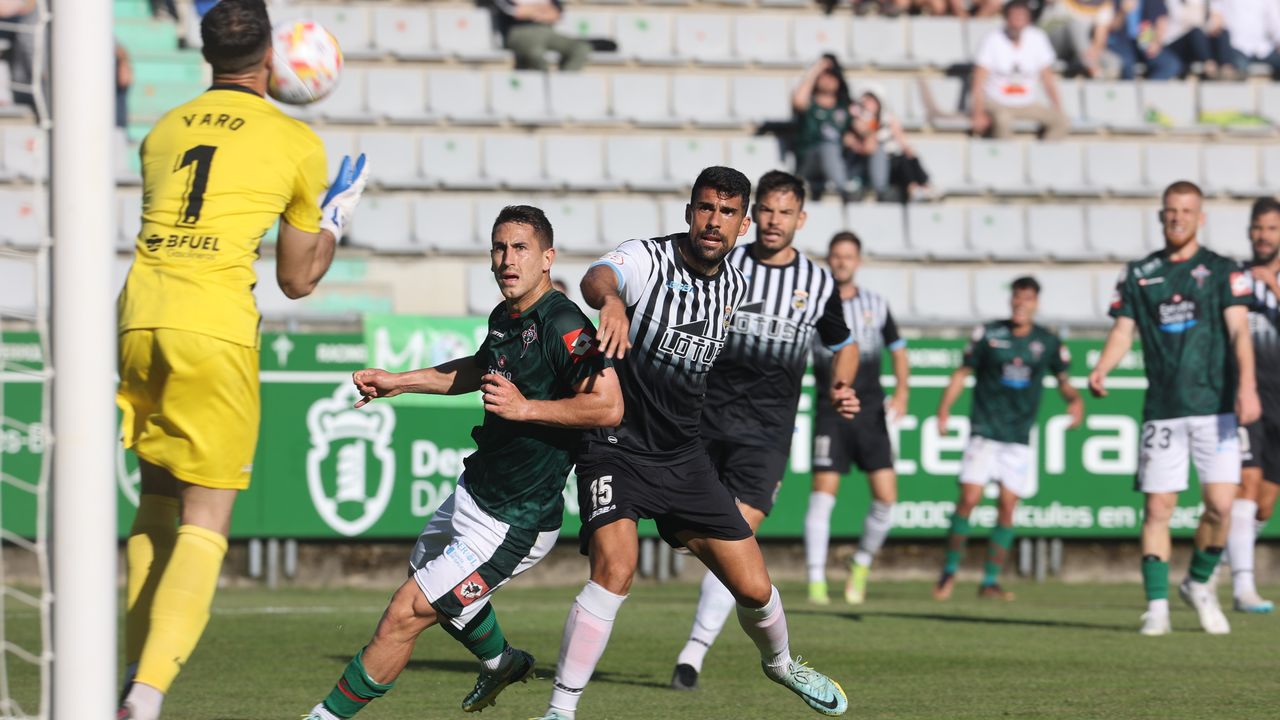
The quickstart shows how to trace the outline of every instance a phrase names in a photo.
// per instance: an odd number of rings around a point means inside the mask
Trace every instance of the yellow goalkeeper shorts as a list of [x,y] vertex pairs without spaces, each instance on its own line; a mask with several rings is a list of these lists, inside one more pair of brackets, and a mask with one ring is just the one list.
[[249,485],[260,422],[259,350],[196,333],[172,329],[129,330],[120,335],[118,405],[122,412],[123,443],[143,460],[168,470],[179,480],[208,488],[245,489]]

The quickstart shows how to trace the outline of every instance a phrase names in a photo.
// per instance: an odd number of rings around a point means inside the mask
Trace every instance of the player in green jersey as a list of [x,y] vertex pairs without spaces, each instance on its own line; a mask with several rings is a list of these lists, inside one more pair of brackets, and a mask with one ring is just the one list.
[[483,423],[472,431],[478,450],[465,459],[465,470],[454,493],[437,510],[421,534],[410,558],[410,578],[395,592],[368,645],[354,657],[326,698],[311,711],[306,720],[348,719],[374,699],[385,694],[406,665],[419,634],[438,623],[482,662],[476,686],[461,704],[464,712],[483,710],[508,685],[533,675],[533,657],[507,644],[488,599],[493,591],[538,562],[555,545],[563,513],[562,495],[582,429],[617,426],[623,416],[623,401],[616,373],[595,346],[595,328],[576,305],[552,287],[549,273],[555,256],[552,227],[540,209],[527,206],[504,207],[493,225],[491,251],[492,270],[504,300],[490,315],[487,336],[477,353],[430,368],[397,374],[371,368],[354,372],[353,381],[363,397],[355,406],[408,392],[451,395],[482,391],[485,412]]
[[948,430],[951,407],[963,391],[966,378],[972,373],[976,377],[970,420],[970,435],[961,466],[959,498],[951,522],[943,570],[933,592],[938,601],[950,598],[970,527],[969,518],[989,482],[999,484],[997,527],[991,533],[979,597],[1012,600],[1013,594],[1000,588],[998,579],[1014,537],[1014,514],[1019,500],[1034,496],[1038,488],[1038,475],[1029,441],[1047,374],[1054,376],[1075,428],[1083,421],[1084,407],[1080,394],[1069,382],[1070,353],[1057,335],[1034,322],[1041,287],[1033,277],[1021,277],[1012,282],[1011,319],[988,323],[976,328],[966,349],[963,363],[953,374],[942,396],[937,415],[938,428]]
[[1116,319],[1088,383],[1095,396],[1106,397],[1105,379],[1130,350],[1136,330],[1142,341],[1147,382],[1136,488],[1145,494],[1142,573],[1148,604],[1140,633],[1159,636],[1171,632],[1168,602],[1168,565],[1171,554],[1170,521],[1179,493],[1188,488],[1189,457],[1195,462],[1204,504],[1188,575],[1179,588],[1179,595],[1197,611],[1202,628],[1212,634],[1229,634],[1230,626],[1209,583],[1227,541],[1231,507],[1240,481],[1241,455],[1236,423],[1250,424],[1260,416],[1247,311],[1253,295],[1252,283],[1236,263],[1199,246],[1197,234],[1204,220],[1201,190],[1191,182],[1179,181],[1164,190],[1161,214],[1165,248],[1126,265],[1119,280],[1109,313]]

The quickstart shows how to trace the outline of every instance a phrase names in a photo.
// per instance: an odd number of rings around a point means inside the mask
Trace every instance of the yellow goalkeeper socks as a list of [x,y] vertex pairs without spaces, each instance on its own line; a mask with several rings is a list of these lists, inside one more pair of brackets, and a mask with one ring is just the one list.
[[179,505],[178,499],[159,495],[143,494],[140,498],[138,507],[126,546],[127,568],[127,601],[125,655],[126,664],[138,663],[149,631],[152,606],[157,586],[173,551],[176,540]]
[[227,541],[221,534],[195,525],[183,525],[178,529],[175,548],[156,589],[151,616],[151,626],[140,660],[136,680],[167,694],[174,679],[193,651],[206,625],[222,562],[227,549]]

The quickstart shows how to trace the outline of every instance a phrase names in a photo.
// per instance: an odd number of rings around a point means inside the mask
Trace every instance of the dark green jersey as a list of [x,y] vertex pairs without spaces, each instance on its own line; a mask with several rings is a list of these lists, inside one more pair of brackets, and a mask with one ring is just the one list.
[[1251,281],[1235,262],[1202,248],[1186,261],[1170,261],[1163,250],[1126,265],[1113,297],[1110,316],[1134,318],[1142,342],[1148,387],[1145,398],[1144,420],[1157,420],[1234,412],[1236,371],[1223,312],[1230,306],[1250,304],[1253,294]]
[[1033,325],[1029,334],[1015,337],[1010,321],[996,321],[977,327],[964,353],[963,365],[972,369],[975,377],[974,395],[970,416],[971,434],[1000,442],[1027,444],[1043,391],[1043,380],[1047,373],[1056,376],[1068,369],[1070,362],[1069,352],[1058,336],[1041,326]]
[[[572,464],[570,456],[581,440],[581,431],[506,420],[486,411],[483,424],[472,429],[477,451],[465,459],[465,486],[480,507],[494,517],[514,527],[542,531],[559,529],[563,512],[563,490]],[[475,357],[478,367],[508,378],[528,400],[556,400],[571,396],[580,382],[609,365],[596,348],[594,327],[576,304],[557,291],[549,291],[532,308],[520,315],[511,315],[505,304],[499,305],[489,316],[487,337]]]

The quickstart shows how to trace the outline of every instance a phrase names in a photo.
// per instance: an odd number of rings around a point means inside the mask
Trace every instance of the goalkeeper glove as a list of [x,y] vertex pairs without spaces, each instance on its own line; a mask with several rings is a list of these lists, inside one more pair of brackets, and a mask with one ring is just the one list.
[[321,204],[322,216],[320,225],[321,229],[330,231],[336,240],[340,240],[362,194],[366,184],[368,175],[365,155],[361,153],[353,166],[350,156],[344,156],[334,180],[330,186]]

